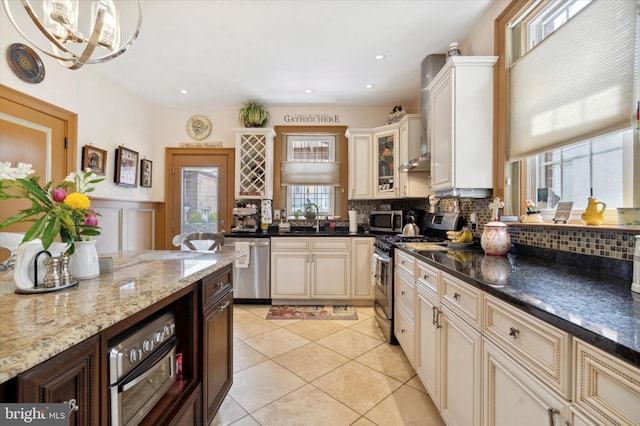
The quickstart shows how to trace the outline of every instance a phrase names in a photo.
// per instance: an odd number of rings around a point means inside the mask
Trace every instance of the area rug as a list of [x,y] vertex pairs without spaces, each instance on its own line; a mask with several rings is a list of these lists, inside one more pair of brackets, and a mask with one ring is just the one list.
[[356,310],[353,306],[336,305],[332,306],[310,305],[293,306],[285,305],[273,305],[267,315],[265,319],[278,320],[294,319],[299,320],[303,319],[314,320],[358,320]]

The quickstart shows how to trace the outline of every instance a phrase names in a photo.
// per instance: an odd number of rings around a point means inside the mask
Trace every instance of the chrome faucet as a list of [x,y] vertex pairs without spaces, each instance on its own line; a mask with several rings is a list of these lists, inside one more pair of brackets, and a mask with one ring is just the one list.
[[316,221],[315,228],[315,232],[319,232],[319,208],[317,204],[313,203],[308,199],[307,198],[307,203],[305,207],[305,211],[308,211],[310,207],[315,207],[315,217]]

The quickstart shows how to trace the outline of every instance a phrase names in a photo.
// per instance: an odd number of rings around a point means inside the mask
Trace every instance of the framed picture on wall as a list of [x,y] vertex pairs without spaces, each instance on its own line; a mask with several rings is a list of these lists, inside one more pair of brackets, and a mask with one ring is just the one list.
[[107,151],[100,149],[90,145],[84,145],[82,153],[83,153],[82,160],[82,169],[84,172],[88,168],[92,170],[96,175],[104,176],[105,172],[107,156]]
[[115,183],[121,186],[136,187],[137,185],[138,152],[129,149],[122,146],[120,146],[116,149],[116,153],[115,178],[114,176]]
[[152,187],[152,161],[147,159],[142,159],[141,162],[140,187]]

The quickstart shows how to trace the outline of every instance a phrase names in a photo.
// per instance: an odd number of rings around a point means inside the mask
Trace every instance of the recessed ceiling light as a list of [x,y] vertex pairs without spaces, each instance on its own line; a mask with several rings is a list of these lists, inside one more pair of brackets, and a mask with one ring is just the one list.
[[181,89],[180,92],[182,94],[188,94],[188,91],[184,89]]
[[311,89],[305,89],[304,92],[310,94],[308,93],[313,93],[313,90]]
[[368,84],[366,85],[365,86],[366,89],[371,89],[375,87],[373,84]]
[[387,56],[383,54],[379,54],[375,55],[375,57],[376,60],[381,60],[385,58]]

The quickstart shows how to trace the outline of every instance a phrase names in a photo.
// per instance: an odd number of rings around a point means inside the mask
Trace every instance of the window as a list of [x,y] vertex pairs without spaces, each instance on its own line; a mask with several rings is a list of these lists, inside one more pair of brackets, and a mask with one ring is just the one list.
[[[304,210],[307,198],[313,203],[317,204],[321,215],[331,215],[335,218],[343,218],[347,216],[348,158],[348,141],[346,137],[347,126],[314,125],[316,126],[275,126],[274,149],[274,188],[273,209],[286,209],[290,218],[297,209]],[[300,141],[297,148],[289,147],[294,140]],[[306,162],[291,161],[295,155]],[[298,186],[295,189],[289,186]]]
[[[335,163],[335,148],[336,146],[335,137],[331,135],[287,135],[287,161],[291,163]],[[303,185],[287,185],[287,211],[291,213],[299,210],[304,212],[306,205],[310,203],[317,205],[318,209],[320,215],[334,215],[334,187],[329,185],[314,185],[307,184]],[[309,172],[314,168],[309,164]]]
[[637,205],[640,201],[640,181],[637,170],[640,166],[640,152],[637,146],[637,132],[633,132],[638,99],[639,31],[638,2],[621,0],[545,0],[529,3],[519,11],[515,1],[498,20],[498,25],[505,29],[505,33],[497,37],[504,71],[498,70],[503,92],[497,104],[508,120],[502,124],[508,133],[498,134],[498,145],[503,147],[507,163],[504,191],[509,214],[521,214],[524,199],[538,199],[541,208],[554,209],[558,201],[574,201],[574,208],[582,209],[591,195],[606,203],[609,208]]
[[543,153],[528,159],[528,168],[535,172],[529,182],[528,192],[531,199],[537,199],[537,205],[540,210],[555,209],[559,201],[573,201],[576,207],[580,208],[587,198],[595,194],[599,201],[603,201],[609,206],[631,205],[625,202],[625,195],[623,190],[625,186],[624,161],[624,152],[631,149],[632,130],[627,130]]

